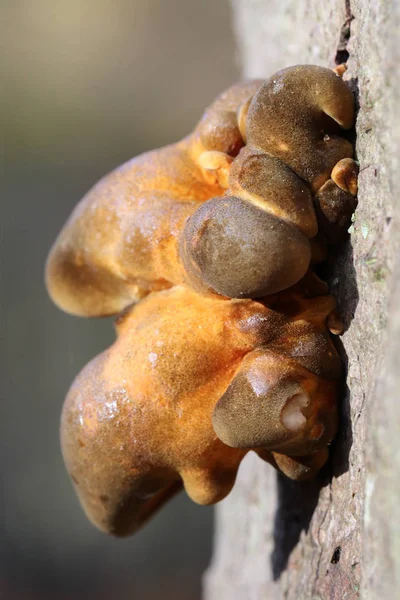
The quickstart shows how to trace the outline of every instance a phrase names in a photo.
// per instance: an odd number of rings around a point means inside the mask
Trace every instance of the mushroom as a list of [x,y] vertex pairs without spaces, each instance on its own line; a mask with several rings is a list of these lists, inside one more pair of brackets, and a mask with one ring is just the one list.
[[252,449],[293,478],[312,477],[327,459],[326,446],[336,433],[336,391],[341,372],[341,362],[325,329],[325,320],[335,304],[331,296],[304,298],[304,289],[286,297],[278,294],[269,303],[250,300],[227,301],[216,296],[207,298],[186,286],[175,286],[168,290],[154,293],[126,311],[117,321],[117,339],[113,346],[89,363],[74,382],[64,405],[61,430],[62,448],[67,468],[86,513],[95,525],[104,531],[117,536],[129,535],[143,525],[161,505],[182,488],[199,504],[213,504],[226,496],[233,486],[238,466],[247,452]]
[[298,281],[306,272],[310,263],[311,253],[310,245],[306,237],[293,225],[235,196],[224,196],[207,201],[187,222],[181,247],[181,257],[186,270],[194,275],[204,283],[225,296],[241,298],[248,297],[252,298],[265,296],[289,287]]
[[117,340],[111,347],[89,363],[77,377],[64,404],[61,431],[63,457],[79,497],[90,519],[102,530],[118,536],[130,535],[145,523],[159,507],[182,488],[199,504],[212,504],[224,498],[232,488],[240,462],[250,449],[294,480],[313,477],[328,459],[327,447],[337,429],[337,395],[343,365],[328,332],[341,333],[342,323],[326,285],[312,272],[313,265],[325,259],[328,244],[338,242],[346,230],[356,203],[358,167],[352,157],[352,146],[341,134],[353,124],[354,112],[352,94],[338,75],[324,68],[308,65],[284,69],[267,80],[237,84],[220,96],[206,111],[193,133],[179,143],[136,157],[100,181],[76,207],[50,252],[46,268],[46,282],[52,299],[64,310],[80,316],[116,315]]
[[49,293],[55,303],[66,312],[87,317],[113,315],[152,292],[184,282],[188,277],[179,258],[178,241],[187,220],[203,202],[224,192],[216,174],[201,166],[200,158],[205,152],[216,151],[233,159],[244,144],[236,122],[236,112],[239,106],[259,88],[261,80],[237,84],[222,94],[206,111],[193,133],[180,142],[139,156],[119,167],[94,186],[77,206],[59,235],[50,253],[46,267],[46,282]]
[[[288,288],[296,283],[305,275],[311,260],[310,240],[318,234],[318,222],[313,203],[313,196],[318,193],[320,207],[326,192],[328,205],[332,196],[331,188],[321,187],[329,184],[341,192],[341,202],[334,219],[330,218],[325,241],[334,241],[338,230],[345,231],[355,207],[357,168],[352,158],[353,152],[352,144],[341,136],[342,129],[352,128],[354,116],[354,102],[351,92],[342,79],[331,70],[311,65],[300,65],[282,70],[275,74],[260,87],[252,99],[247,99],[238,110],[238,125],[246,144],[232,164],[225,194],[202,204],[188,220],[182,235],[180,249],[181,259],[194,285],[205,284],[217,293],[230,297],[262,297]],[[200,161],[218,175],[221,168],[212,164],[207,151]],[[225,170],[219,180],[222,186],[227,178]],[[323,209],[317,213],[325,223],[326,217]],[[217,164],[224,163],[220,156]]]
[[[206,111],[193,133],[179,143],[137,157],[108,175],[93,188],[75,209],[51,251],[46,268],[47,287],[54,301],[67,312],[83,316],[114,315],[151,292],[187,282],[203,293],[216,293],[229,297],[261,297],[291,287],[305,275],[311,260],[310,242],[317,234],[320,223],[323,242],[335,242],[347,229],[355,204],[357,169],[352,157],[352,144],[339,135],[353,124],[354,111],[352,94],[340,77],[328,69],[311,65],[286,68],[263,83],[259,81],[237,84],[221,95]],[[332,217],[332,197],[336,205]]]

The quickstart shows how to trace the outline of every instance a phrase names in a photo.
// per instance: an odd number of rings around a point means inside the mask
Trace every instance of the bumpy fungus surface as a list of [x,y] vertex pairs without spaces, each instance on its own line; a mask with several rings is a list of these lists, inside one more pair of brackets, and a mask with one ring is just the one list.
[[327,286],[312,273],[313,265],[324,258],[327,244],[341,240],[355,206],[357,169],[351,144],[342,137],[342,130],[353,126],[353,98],[345,83],[331,70],[309,65],[284,69],[265,82],[255,81],[234,85],[211,105],[192,134],[179,143],[139,156],[111,173],[96,185],[75,209],[51,251],[45,272],[51,297],[64,310],[84,317],[117,314],[117,342],[86,366],[72,385],[64,406],[61,430],[63,455],[75,488],[90,519],[102,530],[118,535],[128,535],[142,525],[164,502],[184,486],[191,499],[201,504],[214,504],[230,492],[242,457],[251,449],[293,479],[312,477],[328,458],[327,447],[337,429],[337,392],[342,367],[328,330],[340,331],[333,298],[327,294]]

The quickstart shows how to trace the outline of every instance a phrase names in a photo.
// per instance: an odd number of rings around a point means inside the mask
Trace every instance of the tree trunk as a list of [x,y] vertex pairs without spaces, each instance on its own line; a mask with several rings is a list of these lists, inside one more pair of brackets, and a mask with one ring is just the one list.
[[241,467],[234,492],[217,508],[214,559],[205,577],[205,597],[209,600],[250,600],[269,599],[318,600],[393,599],[400,596],[400,520],[397,515],[400,496],[400,452],[395,441],[400,432],[400,406],[396,393],[400,385],[400,263],[398,256],[399,228],[398,224],[400,187],[394,176],[399,167],[400,129],[394,118],[399,101],[400,53],[395,40],[400,23],[399,2],[386,0],[233,0],[235,26],[245,77],[265,77],[286,66],[301,63],[311,63],[332,67],[347,60],[348,70],[345,76],[355,93],[358,105],[356,151],[360,166],[358,205],[349,241],[341,248],[329,273],[330,290],[336,296],[347,329],[341,339],[343,359],[347,368],[347,379],[342,401],[340,433],[333,445],[330,463],[315,482],[298,484],[280,476],[254,455],[248,456]]

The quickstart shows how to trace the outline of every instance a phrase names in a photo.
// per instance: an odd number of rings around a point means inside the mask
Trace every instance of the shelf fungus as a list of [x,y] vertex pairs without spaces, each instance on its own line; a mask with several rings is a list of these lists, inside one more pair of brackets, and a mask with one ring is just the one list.
[[46,267],[46,283],[54,302],[67,312],[86,317],[116,315],[117,342],[85,367],[73,384],[64,405],[61,429],[63,457],[82,504],[92,522],[107,533],[122,536],[132,534],[168,499],[183,487],[195,503],[214,504],[230,492],[241,460],[251,450],[293,479],[312,478],[328,459],[327,447],[337,430],[337,396],[343,370],[330,333],[340,333],[340,322],[335,312],[335,301],[314,271],[314,266],[325,259],[330,245],[342,241],[356,205],[357,171],[352,145],[344,133],[354,125],[353,95],[339,75],[322,67],[307,65],[284,69],[268,79],[236,84],[220,96],[207,110],[192,134],[176,144],[136,157],[100,181],[77,206],[52,248]]

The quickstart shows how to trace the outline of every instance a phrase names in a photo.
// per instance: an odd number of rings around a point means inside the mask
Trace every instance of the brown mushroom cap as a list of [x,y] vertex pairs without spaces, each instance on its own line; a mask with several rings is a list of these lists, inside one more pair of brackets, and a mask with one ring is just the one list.
[[215,406],[213,414],[213,426],[219,438],[227,445],[236,448],[261,447],[268,450],[290,455],[304,455],[312,453],[331,441],[336,431],[337,421],[335,400],[336,388],[335,381],[323,380],[312,373],[293,360],[265,349],[259,349],[246,356],[239,370],[226,391]]
[[298,229],[280,219],[253,205],[233,196],[212,199],[201,206],[187,222],[181,240],[180,255],[187,272],[195,278],[201,278],[205,283],[218,293],[228,297],[243,298],[250,297],[255,298],[271,294],[290,287],[302,278],[309,265],[311,254],[309,241]]
[[247,144],[280,159],[298,175],[317,189],[328,179],[333,168],[338,161],[353,155],[352,144],[340,136],[341,130],[352,127],[354,119],[354,100],[350,90],[344,81],[329,69],[313,65],[299,65],[281,70],[270,77],[260,88],[253,98],[249,108],[246,126]]
[[357,201],[353,195],[337,186],[333,180],[329,179],[320,189],[315,197],[315,205],[319,223],[319,230],[320,238],[324,240],[328,243],[338,243],[346,236],[351,222],[351,218],[357,205]]
[[228,194],[237,196],[296,227],[308,238],[312,238],[318,233],[318,226],[314,208],[312,195],[308,186],[287,166],[280,160],[264,153],[260,153],[255,148],[248,146],[242,150],[230,169]]

